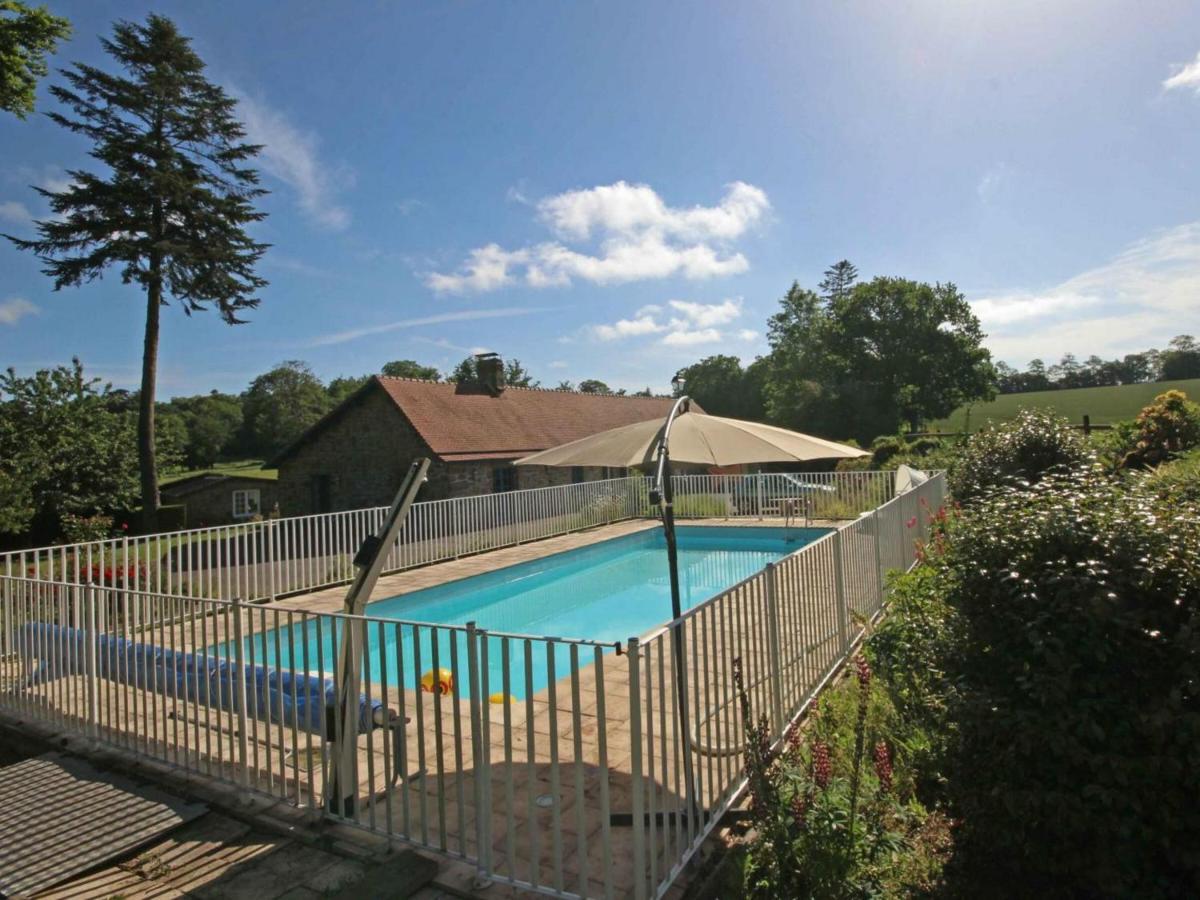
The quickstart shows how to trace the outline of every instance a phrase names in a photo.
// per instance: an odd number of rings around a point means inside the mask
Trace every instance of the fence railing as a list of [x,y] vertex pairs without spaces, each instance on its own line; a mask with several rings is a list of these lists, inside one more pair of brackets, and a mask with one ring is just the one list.
[[[744,726],[732,683],[733,661],[740,660],[755,715],[766,714],[776,741],[849,653],[866,620],[883,609],[885,571],[910,567],[942,501],[944,478],[940,476],[855,518],[659,628],[621,644],[488,631],[474,627],[344,615],[18,575],[0,576],[0,707],[8,713],[257,793],[469,862],[483,877],[557,896],[661,897],[743,789]],[[357,717],[333,715],[340,686],[339,651],[348,630],[362,648]],[[691,721],[685,733],[679,721],[672,637],[682,636]],[[728,485],[694,483],[691,495],[731,496]],[[731,509],[730,515],[757,515],[760,507]],[[690,786],[683,777],[685,756],[695,774]]]
[[[629,678],[634,882],[633,897],[661,897],[745,788],[745,725],[734,687],[733,666],[740,665],[754,717],[767,716],[772,740],[777,744],[824,684],[846,660],[870,620],[881,612],[886,599],[886,572],[911,568],[945,498],[943,474],[886,502],[698,606],[649,635],[629,642]],[[685,649],[684,676],[690,719],[686,734],[679,725],[679,687],[672,663],[672,640],[682,639]],[[685,777],[685,757],[690,757],[693,775],[691,791]]]
[[[170,595],[257,601],[343,584],[353,579],[353,558],[365,538],[377,530],[389,508],[373,508],[29,549],[0,554],[0,575],[119,588]],[[388,556],[386,573],[649,514],[649,481],[642,476],[416,503]],[[878,505],[891,495],[892,472],[676,476],[679,515],[738,517],[810,513],[817,518],[851,517]]]

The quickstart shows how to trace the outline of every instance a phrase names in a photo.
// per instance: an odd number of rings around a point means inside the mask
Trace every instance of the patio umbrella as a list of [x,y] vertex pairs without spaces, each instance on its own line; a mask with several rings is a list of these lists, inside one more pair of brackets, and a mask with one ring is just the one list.
[[[775,426],[693,412],[674,416],[670,434],[670,457],[672,461],[714,466],[866,457],[863,450]],[[517,460],[516,465],[637,467],[653,465],[667,423],[656,419],[605,431]]]
[[681,733],[690,746],[683,755],[685,784],[690,810],[697,811],[691,755],[683,628],[672,490],[671,461],[714,466],[864,457],[868,454],[862,450],[789,430],[763,424],[690,412],[690,400],[685,396],[678,399],[665,421],[652,420],[608,430],[516,460],[515,465],[636,467],[655,466],[655,483],[650,495],[651,503],[660,507],[667,549],[673,620],[671,629]]

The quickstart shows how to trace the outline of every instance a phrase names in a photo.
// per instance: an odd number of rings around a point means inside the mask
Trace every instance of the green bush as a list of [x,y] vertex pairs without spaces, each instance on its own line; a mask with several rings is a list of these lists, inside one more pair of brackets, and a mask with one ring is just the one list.
[[1168,463],[1159,466],[1147,476],[1147,488],[1163,501],[1174,502],[1200,503],[1200,450],[1193,450]]
[[966,503],[1001,489],[1035,482],[1048,473],[1074,470],[1091,458],[1086,443],[1079,434],[1070,429],[1065,419],[1046,410],[1022,410],[1014,420],[979,432],[972,437],[950,468],[947,486],[958,501]]
[[[1200,884],[1200,644],[1200,505],[1156,498],[1145,478],[1127,483],[1086,470],[984,496],[952,526],[943,553],[932,558],[929,596],[941,596],[955,612],[954,638],[931,657],[946,671],[930,691],[948,700],[946,717],[955,727],[945,759],[950,798],[961,821],[953,872],[974,896],[1187,896]],[[907,652],[902,646],[884,650],[876,645],[887,670]],[[1043,458],[1061,455],[1053,441]]]
[[747,772],[755,839],[749,844],[738,894],[754,898],[804,897],[821,898],[910,896],[929,892],[937,883],[950,846],[948,821],[941,813],[928,811],[913,795],[913,785],[904,756],[898,753],[897,717],[886,692],[873,678],[869,664],[859,656],[852,677],[825,691],[804,732],[795,727],[782,750],[776,754],[767,747],[767,722],[754,719],[739,674],[735,676],[748,737]]
[[1177,390],[1170,390],[1160,395],[1142,410],[1135,421],[1136,439],[1132,449],[1121,462],[1121,468],[1143,468],[1164,463],[1180,453],[1200,446],[1200,405],[1189,401],[1185,393]]

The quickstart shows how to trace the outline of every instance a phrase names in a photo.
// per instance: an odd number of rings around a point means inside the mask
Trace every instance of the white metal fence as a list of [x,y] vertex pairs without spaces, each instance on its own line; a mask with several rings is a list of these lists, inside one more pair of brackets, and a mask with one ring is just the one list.
[[[346,583],[353,578],[352,559],[366,536],[376,532],[389,507],[355,510],[22,550],[0,554],[0,575],[56,582],[81,583],[169,595],[258,601]],[[415,503],[390,553],[385,570],[391,572],[649,514],[649,478],[631,477],[502,493]],[[893,475],[887,472],[676,476],[678,516],[752,517],[810,513],[817,518],[848,518],[878,505],[891,496]]]
[[[944,479],[940,477],[880,505],[689,611],[681,619],[620,645],[370,617],[353,617],[20,574],[0,576],[0,708],[13,715],[291,803],[474,864],[480,876],[559,896],[660,897],[743,789],[743,726],[732,683],[733,662],[740,659],[755,712],[768,714],[776,741],[847,655],[867,619],[883,608],[885,571],[910,567],[942,500]],[[338,651],[345,630],[354,629],[362,647],[360,713],[345,722],[331,710],[339,686]],[[685,737],[679,724],[671,634],[682,634],[691,721]],[[352,773],[334,790],[334,746],[352,746]],[[688,496],[738,496],[728,483],[693,481]],[[640,512],[639,478],[626,491],[610,493]],[[691,790],[682,777],[685,754],[696,772]],[[757,515],[759,507],[731,509],[730,515]]]

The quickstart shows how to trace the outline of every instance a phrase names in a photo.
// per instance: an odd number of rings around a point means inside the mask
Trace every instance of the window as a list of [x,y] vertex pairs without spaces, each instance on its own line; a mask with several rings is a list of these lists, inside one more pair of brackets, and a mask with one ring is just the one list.
[[260,489],[246,489],[244,490],[234,490],[232,496],[232,513],[234,518],[247,518],[260,513]]
[[516,470],[512,465],[506,466],[498,466],[493,469],[493,493],[498,493],[516,490],[517,486],[517,474]]
[[571,480],[573,484],[577,484],[582,483],[585,479],[585,471],[583,466],[573,466],[571,469]]

